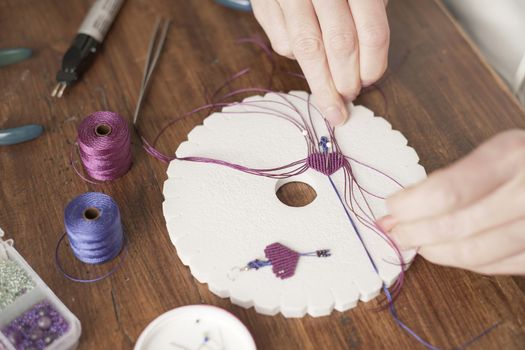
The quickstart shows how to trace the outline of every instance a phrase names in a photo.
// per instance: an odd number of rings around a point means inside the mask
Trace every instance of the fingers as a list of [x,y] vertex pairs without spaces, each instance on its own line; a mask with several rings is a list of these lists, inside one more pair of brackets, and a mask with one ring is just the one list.
[[472,271],[477,272],[482,274],[493,275],[497,274],[516,275],[525,275],[525,252],[509,257],[499,261],[484,265],[473,268]]
[[390,233],[392,238],[403,248],[410,248],[428,245],[440,244],[449,241],[453,241],[478,234],[481,232],[496,228],[525,217],[525,173],[519,174],[508,182],[498,188],[485,197],[464,208],[447,213],[443,215],[415,221],[403,222],[394,227]]
[[279,3],[283,11],[292,51],[303,71],[318,106],[326,119],[333,125],[338,125],[345,121],[347,116],[347,110],[342,98],[336,88],[332,78],[327,59],[319,25],[313,5],[310,1],[302,0],[280,0]]
[[[470,269],[474,270],[478,267],[495,263],[519,254],[525,253],[525,236],[522,231],[525,227],[525,220],[520,220],[506,226],[487,231],[483,233],[457,241],[450,242],[443,244],[425,246],[419,249],[419,253],[428,260],[434,263]],[[525,268],[522,264],[521,271],[525,272]]]
[[396,226],[398,222],[397,221],[393,216],[389,215],[387,215],[377,220],[376,223],[383,232],[389,232]]
[[289,41],[283,14],[279,4],[274,0],[252,0],[251,3],[255,17],[267,35],[274,51],[280,55],[290,58],[294,58]]
[[486,142],[468,156],[448,168],[433,174],[425,181],[389,199],[387,203],[392,215],[379,220],[378,223],[385,231],[389,230],[394,241],[402,247],[419,247],[419,253],[432,262],[464,268],[482,273],[512,273],[525,274],[525,130],[513,130],[500,134]]
[[256,17],[268,36],[275,51],[283,56],[295,57],[300,65],[312,91],[314,98],[324,117],[334,126],[343,123],[349,115],[344,101],[356,99],[363,83],[370,84],[379,79],[386,69],[389,38],[389,31],[384,0],[253,0],[252,5]]
[[352,15],[354,19],[356,29],[359,42],[360,79],[363,86],[367,86],[381,78],[387,66],[389,41],[390,34],[384,0],[350,0],[349,2]]
[[361,86],[359,67],[359,55],[357,35],[350,9],[346,0],[334,0],[330,1],[322,0],[314,0],[313,4],[318,17],[331,75],[337,90],[346,100],[353,101],[357,96],[360,90]]
[[525,151],[525,133],[516,130],[503,133],[487,141],[466,157],[445,169],[434,172],[425,180],[417,185],[400,192],[387,200],[387,206],[391,214],[398,222],[419,220],[433,216],[437,216],[463,207],[479,199],[495,189],[515,174],[516,166],[519,162],[515,158],[522,157],[517,152]]

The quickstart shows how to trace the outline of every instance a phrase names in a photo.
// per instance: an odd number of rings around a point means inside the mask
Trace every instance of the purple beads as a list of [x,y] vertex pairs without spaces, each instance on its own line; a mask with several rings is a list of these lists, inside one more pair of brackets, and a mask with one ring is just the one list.
[[52,320],[47,316],[42,316],[38,319],[37,324],[39,328],[40,329],[45,330],[49,329],[52,323]]
[[69,329],[69,325],[62,316],[54,308],[49,302],[44,301],[37,304],[3,328],[2,332],[16,348],[17,350],[28,349],[36,349],[40,350],[45,348],[66,333]]

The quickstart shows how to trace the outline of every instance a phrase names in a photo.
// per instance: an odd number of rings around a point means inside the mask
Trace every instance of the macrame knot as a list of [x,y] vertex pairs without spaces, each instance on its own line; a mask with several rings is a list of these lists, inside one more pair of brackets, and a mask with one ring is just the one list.
[[316,152],[309,155],[307,159],[307,166],[325,175],[330,176],[344,166],[345,159],[343,154],[338,152],[326,153],[322,153]]
[[256,260],[250,261],[247,265],[247,266],[249,269],[253,269],[257,270],[260,268],[271,265],[272,264],[268,261],[258,259],[254,259]]
[[316,253],[317,257],[330,257],[331,255],[331,253],[329,249],[325,249],[321,250],[317,250]]

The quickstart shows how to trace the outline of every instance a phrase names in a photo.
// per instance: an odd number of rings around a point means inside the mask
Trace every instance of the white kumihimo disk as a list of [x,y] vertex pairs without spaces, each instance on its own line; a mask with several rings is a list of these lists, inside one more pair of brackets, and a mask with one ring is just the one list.
[[[164,189],[165,200],[163,208],[169,234],[180,258],[200,283],[207,283],[212,292],[246,308],[254,306],[257,312],[272,315],[281,312],[285,317],[320,316],[330,314],[333,309],[343,311],[354,307],[358,300],[369,301],[380,293],[383,281],[388,286],[395,281],[401,271],[395,252],[380,235],[356,220],[366,245],[378,267],[379,277],[374,269],[326,175],[310,169],[300,175],[284,179],[274,179],[245,173],[222,165],[176,160],[170,162]],[[249,104],[234,104],[206,118],[203,125],[195,127],[177,150],[177,157],[197,156],[223,160],[253,168],[274,168],[306,158],[308,150],[303,132],[289,122],[271,115],[260,106],[270,107],[291,115],[291,106],[307,116],[307,92],[291,92],[287,94],[270,93],[245,99]],[[365,107],[349,105],[351,118],[335,131],[336,139],[343,154],[386,173],[404,186],[417,182],[426,176],[424,168],[418,164],[418,156],[400,132],[393,130],[388,122]],[[277,278],[270,267],[240,272],[232,276],[232,272],[256,258],[264,258],[265,246],[278,242],[298,252],[309,252],[329,248],[332,256],[324,258],[300,257],[294,276],[286,279]],[[361,186],[378,197],[385,197],[401,188],[391,180],[372,169],[350,160],[354,176]],[[304,182],[314,188],[318,197],[305,207],[289,207],[277,199],[276,192],[283,184],[295,181]],[[384,200],[365,193],[355,198],[365,208],[364,195],[375,217],[379,218],[387,214]],[[315,108],[311,108],[312,119],[319,137],[328,135],[324,120]],[[342,168],[330,176],[343,195],[344,177]],[[404,260],[411,261],[416,251],[404,251]],[[299,120],[299,115],[294,111],[293,116]]]

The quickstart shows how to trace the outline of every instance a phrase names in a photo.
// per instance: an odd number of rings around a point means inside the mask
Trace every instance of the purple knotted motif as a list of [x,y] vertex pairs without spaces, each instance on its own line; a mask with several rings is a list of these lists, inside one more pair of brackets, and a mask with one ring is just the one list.
[[295,272],[298,262],[300,254],[296,252],[279,243],[275,243],[268,245],[265,249],[265,255],[272,264],[272,270],[276,276],[282,279],[285,279],[293,276]]
[[316,152],[310,154],[307,159],[306,163],[308,167],[313,169],[325,175],[330,176],[344,166],[345,158],[343,154],[338,152],[326,153],[322,153]]
[[256,270],[268,266],[272,266],[272,270],[276,277],[283,279],[292,277],[295,273],[300,256],[321,257],[328,257],[332,255],[329,249],[318,250],[306,253],[299,253],[277,242],[269,245],[264,250],[267,260],[256,259],[249,262],[241,271]]

